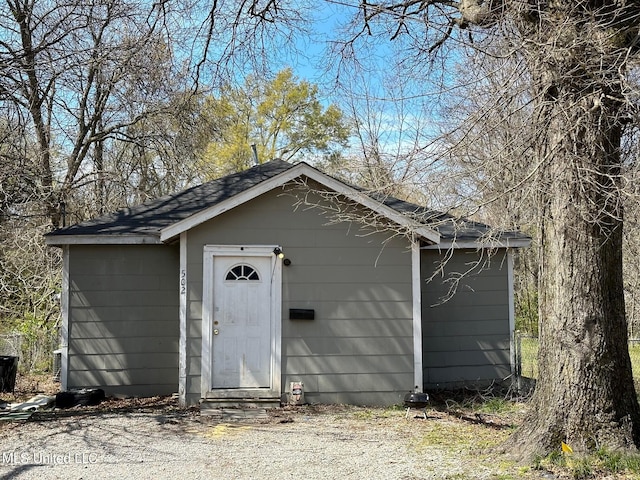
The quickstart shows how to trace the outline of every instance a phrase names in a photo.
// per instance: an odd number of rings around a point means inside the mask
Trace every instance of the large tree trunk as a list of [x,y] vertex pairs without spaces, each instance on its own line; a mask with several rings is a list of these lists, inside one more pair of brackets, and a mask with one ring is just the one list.
[[[637,100],[625,97],[625,85],[630,80],[626,63],[640,54],[640,0],[445,0],[430,1],[364,2],[363,7],[368,34],[377,15],[394,13],[401,23],[396,36],[409,29],[404,20],[406,14],[426,20],[427,38],[433,41],[429,52],[437,51],[452,36],[454,26],[484,30],[486,37],[478,42],[492,55],[513,57],[528,68],[526,80],[531,81],[531,89],[521,96],[528,100],[522,111],[533,105],[532,134],[522,138],[537,138],[531,147],[539,156],[526,177],[509,191],[515,191],[537,175],[541,222],[538,234],[541,242],[540,301],[541,348],[539,355],[540,379],[525,423],[510,441],[511,447],[524,458],[560,450],[562,440],[576,451],[593,451],[596,447],[635,449],[640,438],[640,410],[634,388],[627,344],[623,283],[622,281],[622,194],[619,187],[621,173],[621,144],[626,114]],[[447,7],[458,10],[449,15],[449,26],[433,27]],[[439,40],[429,36],[429,32],[446,32]],[[510,89],[519,84],[520,79],[505,88]]]
[[[620,182],[623,97],[620,83],[608,81],[600,82],[591,77],[550,86],[549,79],[560,78],[559,72],[539,71],[540,115],[546,119],[546,134],[541,136],[539,184],[541,213],[540,324],[539,377],[528,418],[509,444],[524,458],[560,451],[562,440],[578,452],[589,452],[601,447],[613,449],[634,449],[640,437],[640,411],[634,387],[628,350],[622,272],[622,194],[619,187]],[[566,68],[566,61],[559,64]]]

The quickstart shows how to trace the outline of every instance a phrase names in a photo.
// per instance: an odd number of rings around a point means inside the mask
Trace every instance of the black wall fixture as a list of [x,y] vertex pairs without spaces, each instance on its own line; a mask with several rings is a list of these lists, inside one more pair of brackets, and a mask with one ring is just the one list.
[[315,320],[315,310],[311,309],[289,309],[289,320]]

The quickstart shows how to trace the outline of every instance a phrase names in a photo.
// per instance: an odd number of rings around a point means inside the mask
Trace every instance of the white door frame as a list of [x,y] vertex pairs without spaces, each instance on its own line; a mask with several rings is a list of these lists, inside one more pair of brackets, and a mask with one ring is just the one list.
[[215,256],[270,257],[271,285],[270,298],[271,332],[271,372],[270,389],[259,389],[271,396],[277,397],[281,396],[281,346],[282,324],[282,261],[274,253],[274,249],[281,247],[274,245],[205,245],[203,251],[203,286],[202,309],[202,346],[201,369],[201,397],[205,399],[207,392],[212,391],[213,377],[212,367],[213,344],[213,317],[212,313],[214,281],[213,277]]

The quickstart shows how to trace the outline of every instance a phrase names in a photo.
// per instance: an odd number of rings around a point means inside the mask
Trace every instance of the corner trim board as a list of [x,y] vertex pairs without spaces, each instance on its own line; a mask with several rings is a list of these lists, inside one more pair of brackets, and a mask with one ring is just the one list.
[[413,308],[413,340],[414,362],[414,389],[419,392],[423,392],[423,366],[422,323],[421,286],[421,279],[420,268],[421,262],[420,255],[420,242],[418,238],[414,238],[412,242],[412,286]]
[[516,351],[514,343],[515,339],[514,337],[515,329],[515,307],[514,302],[515,298],[514,289],[514,255],[513,251],[509,249],[507,253],[508,301],[509,309],[509,316],[510,346],[510,354],[511,372],[514,377],[517,373],[516,356]]
[[69,312],[70,278],[70,249],[67,244],[63,248],[62,288],[61,295],[61,314],[62,318],[61,333],[61,370],[60,381],[62,391],[68,390],[69,382]]
[[180,405],[183,407],[187,405],[187,350],[187,323],[188,301],[188,273],[187,268],[188,264],[187,231],[180,234],[179,273],[179,367],[178,388]]

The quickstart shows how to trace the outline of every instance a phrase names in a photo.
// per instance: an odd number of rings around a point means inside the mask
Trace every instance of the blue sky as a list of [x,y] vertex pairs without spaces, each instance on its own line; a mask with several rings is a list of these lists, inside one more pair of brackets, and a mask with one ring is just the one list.
[[[324,1],[314,1],[311,24],[300,22],[289,29],[286,22],[270,26],[270,34],[263,38],[264,56],[245,57],[239,62],[234,57],[234,73],[239,83],[244,81],[244,75],[255,73],[254,65],[267,67],[271,74],[290,66],[297,77],[319,85],[321,100],[326,104],[335,103],[351,118],[359,118],[365,126],[363,132],[369,136],[365,141],[371,140],[384,150],[389,159],[402,167],[402,159],[412,152],[421,152],[428,157],[434,148],[431,137],[438,131],[436,127],[438,98],[433,96],[434,89],[425,78],[427,72],[413,71],[401,62],[412,56],[405,37],[391,41],[394,26],[378,23],[373,28],[373,35],[362,35],[354,49],[358,62],[339,62],[339,57],[328,55],[331,41],[345,38],[342,30],[352,17],[359,12],[358,7]],[[362,156],[361,144],[355,136],[352,143],[354,156]],[[304,15],[289,4],[284,14],[294,18],[297,13]],[[221,26],[220,34],[224,39],[225,31]],[[417,25],[419,35],[421,26]]]

